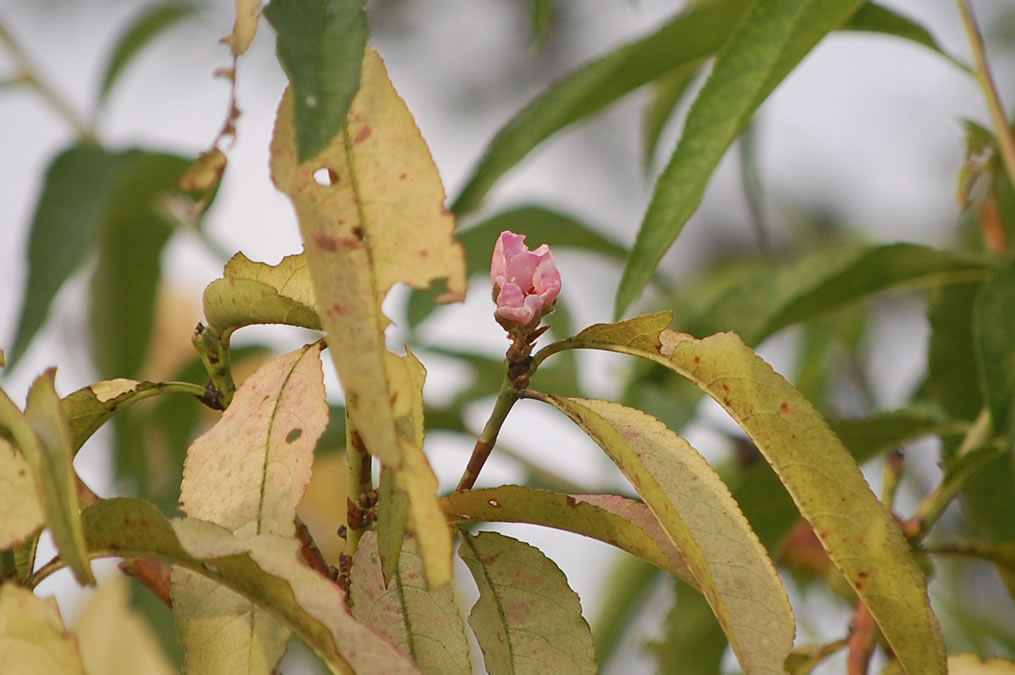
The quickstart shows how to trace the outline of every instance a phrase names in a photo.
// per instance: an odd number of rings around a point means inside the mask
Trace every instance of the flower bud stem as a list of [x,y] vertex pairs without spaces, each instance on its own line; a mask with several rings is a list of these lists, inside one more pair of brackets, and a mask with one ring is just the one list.
[[510,373],[506,375],[495,403],[494,408],[476,443],[475,447],[457,487],[457,491],[468,490],[472,489],[496,442],[500,429],[512,407],[518,399],[518,390],[512,381]]

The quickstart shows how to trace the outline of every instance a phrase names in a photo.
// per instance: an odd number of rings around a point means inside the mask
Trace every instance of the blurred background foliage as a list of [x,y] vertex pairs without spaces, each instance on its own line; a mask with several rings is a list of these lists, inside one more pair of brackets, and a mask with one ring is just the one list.
[[[975,300],[1010,262],[1008,244],[1015,236],[1015,194],[1000,162],[975,83],[952,60],[969,61],[952,3],[899,2],[859,14],[815,53],[762,108],[718,169],[701,209],[653,276],[638,311],[674,310],[677,329],[699,336],[732,329],[761,351],[825,414],[877,487],[886,456],[905,450],[906,466],[898,506],[904,513],[950,469],[958,441],[985,404],[975,349]],[[233,67],[216,38],[229,32],[233,17],[221,3],[6,0],[0,11],[0,142],[3,146],[4,287],[0,336],[9,361],[4,388],[19,393],[44,364],[61,364],[61,392],[113,377],[205,383],[188,336],[200,318],[198,295],[236,249],[270,263],[300,249],[291,213],[266,180],[268,131],[283,81],[265,25],[253,51],[236,65],[238,118],[230,114],[228,78],[212,79],[211,71]],[[478,3],[375,0],[368,5],[371,35],[433,150],[454,206],[473,284],[465,308],[437,308],[435,292],[393,293],[391,345],[409,344],[429,367],[428,447],[444,490],[450,490],[502,375],[503,341],[491,320],[485,275],[494,240],[506,228],[551,245],[565,273],[565,291],[550,322],[553,338],[611,318],[615,288],[651,190],[710,64],[709,57],[747,5],[737,0],[702,0],[678,11],[667,2],[588,3],[542,0]],[[537,373],[534,388],[569,395],[615,398],[655,415],[691,438],[722,474],[756,531],[790,578],[805,644],[840,637],[851,599],[813,543],[784,490],[744,436],[685,382],[660,368],[567,351]],[[731,664],[722,632],[699,595],[643,563],[615,555],[587,570],[560,563],[582,597],[606,671],[712,673]],[[134,405],[83,450],[78,467],[99,494],[136,493],[175,516],[185,447],[215,418],[196,401],[177,393]],[[950,651],[969,650],[1015,658],[1015,607],[1000,586],[1015,592],[1015,565],[959,564],[941,555],[932,589]],[[588,439],[562,436],[583,449],[570,454],[555,441],[563,431],[540,431],[543,418],[524,418],[502,441],[486,483],[506,481],[573,492],[630,491],[604,461],[587,468]],[[953,541],[957,534],[1015,546],[1015,472],[1008,429],[1000,429],[1008,447],[981,465],[929,543]],[[329,560],[338,557],[336,530],[344,514],[341,392],[329,382],[333,413],[300,514]],[[981,2],[978,8],[1000,91],[1015,98],[1015,11]],[[312,339],[310,331],[254,328],[241,332],[234,355],[238,382],[272,353]],[[236,129],[219,144],[231,160],[223,178],[188,192],[177,189],[179,176],[215,140],[224,119]],[[169,652],[180,659],[169,611],[136,587],[135,599],[157,627]]]

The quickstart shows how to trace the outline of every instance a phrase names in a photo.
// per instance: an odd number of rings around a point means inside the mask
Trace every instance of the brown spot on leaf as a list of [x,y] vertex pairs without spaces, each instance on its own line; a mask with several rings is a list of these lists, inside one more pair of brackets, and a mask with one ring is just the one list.
[[698,364],[699,362],[700,364],[700,356],[695,356],[694,359],[694,363]]
[[[355,226],[352,231],[353,235],[361,242],[365,239],[365,236],[363,228],[359,226]],[[340,224],[344,223],[344,221],[340,221]]]
[[332,253],[336,252],[338,249],[338,243],[335,238],[322,233],[320,233],[314,236],[314,243],[320,248]]
[[869,575],[869,573],[865,571],[860,571],[857,575],[861,578],[867,578]]
[[285,439],[286,443],[291,443],[295,441],[300,438],[303,432],[302,428],[295,428],[290,430]]
[[791,411],[789,404],[785,401],[784,401],[780,403],[779,409],[783,414],[787,414]]
[[427,258],[429,255],[429,251],[425,250],[419,250],[418,254],[420,258]]
[[566,502],[567,506],[573,508],[577,507],[578,503],[577,499],[571,495],[567,495]]
[[401,180],[405,180],[406,178],[406,173],[404,172],[399,175],[399,179]]
[[339,303],[335,303],[330,310],[335,314],[341,316],[346,313],[346,308]]
[[354,140],[354,143],[357,144],[361,143],[367,140],[372,134],[372,130],[370,126],[364,126],[357,134]]

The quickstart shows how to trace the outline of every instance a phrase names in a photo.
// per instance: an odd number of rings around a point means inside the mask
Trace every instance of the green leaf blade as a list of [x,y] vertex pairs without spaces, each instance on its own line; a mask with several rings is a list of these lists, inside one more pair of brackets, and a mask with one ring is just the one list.
[[313,157],[326,148],[345,123],[346,114],[359,87],[361,66],[367,33],[366,17],[361,0],[280,0],[270,3],[264,10],[264,15],[276,31],[278,58],[288,76],[293,89],[298,156],[300,162]]
[[578,595],[569,587],[562,571],[535,547],[494,532],[482,532],[476,535],[463,533],[459,554],[472,573],[481,594],[470,614],[469,619],[483,653],[487,672],[493,675],[506,675],[519,672],[588,673],[597,671],[591,630],[582,616]]
[[702,200],[707,183],[723,155],[760,104],[792,69],[823,37],[846,19],[863,3],[859,0],[757,0],[751,6],[717,57],[713,71],[691,108],[678,147],[658,180],[619,286],[614,312],[618,318],[642,292],[662,258]]
[[46,319],[50,305],[62,285],[81,265],[95,246],[99,235],[108,191],[121,164],[121,158],[107,153],[92,145],[81,144],[64,151],[53,160],[46,172],[43,189],[33,215],[28,251],[28,279],[14,344],[8,356],[9,366],[13,368],[26,351],[33,338]]
[[1007,432],[1010,426],[1012,402],[1015,397],[1015,314],[1012,310],[1015,305],[1015,266],[1010,266],[986,283],[979,292],[974,308],[972,329],[975,342],[974,347],[981,387],[986,399],[995,431],[1002,434]]
[[460,215],[476,209],[497,179],[543,141],[564,127],[590,116],[629,92],[651,81],[684,63],[700,60],[718,50],[747,4],[746,0],[726,0],[718,3],[707,3],[680,14],[653,34],[624,46],[578,69],[548,89],[497,133],[454,203],[451,210]]
[[137,54],[164,32],[197,12],[197,6],[188,2],[182,2],[171,0],[146,9],[120,36],[109,58],[100,85],[97,100],[100,107],[105,103],[119,77]]

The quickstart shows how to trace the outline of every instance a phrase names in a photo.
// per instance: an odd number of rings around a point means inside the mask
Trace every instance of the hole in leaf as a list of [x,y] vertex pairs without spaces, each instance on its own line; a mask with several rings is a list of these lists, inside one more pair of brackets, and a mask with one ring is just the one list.
[[314,180],[318,185],[326,187],[336,184],[338,181],[338,175],[331,169],[326,167],[322,167],[313,172],[312,176]]

